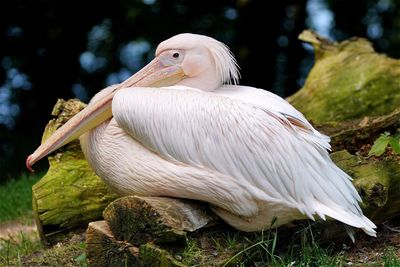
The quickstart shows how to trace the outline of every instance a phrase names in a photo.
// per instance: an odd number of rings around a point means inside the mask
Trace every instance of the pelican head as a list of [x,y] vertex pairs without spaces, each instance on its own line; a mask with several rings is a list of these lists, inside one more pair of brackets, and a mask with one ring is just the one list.
[[[234,57],[226,45],[208,36],[186,33],[174,36],[160,43],[156,51],[156,57],[166,64],[177,64],[183,71],[185,78],[178,82],[177,85],[183,85],[200,89],[207,91],[211,91],[226,83],[237,83],[239,78],[238,66]],[[202,88],[198,88],[200,84]]]
[[[232,54],[224,44],[210,37],[194,34],[185,33],[174,36],[160,43],[156,50],[155,58],[147,65],[128,79],[117,85],[100,99],[90,102],[88,106],[72,118],[60,128],[42,144],[26,159],[26,165],[29,170],[33,171],[31,167],[37,161],[64,145],[77,138],[84,133],[97,126],[112,116],[111,106],[113,97],[118,90],[123,90],[134,89],[134,87],[162,87],[174,85],[196,86],[196,88],[206,91],[211,91],[219,87],[225,83],[237,83],[239,77],[238,66]],[[198,84],[202,84],[200,89]]]

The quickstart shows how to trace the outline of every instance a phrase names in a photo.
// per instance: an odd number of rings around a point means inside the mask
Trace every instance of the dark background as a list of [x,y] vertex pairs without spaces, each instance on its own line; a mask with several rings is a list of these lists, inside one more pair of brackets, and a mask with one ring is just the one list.
[[[0,2],[0,183],[25,171],[25,159],[39,144],[43,128],[49,119],[52,108],[58,98],[70,98],[77,97],[86,102],[99,90],[108,85],[119,82],[131,75],[150,60],[158,43],[178,33],[187,32],[206,34],[228,44],[237,58],[241,69],[241,84],[264,88],[283,96],[291,95],[300,88],[313,62],[312,49],[296,39],[298,35],[304,28],[310,28],[334,40],[341,40],[354,36],[367,37],[373,42],[376,50],[397,58],[400,54],[400,6],[398,0],[365,1],[361,0],[320,0],[286,1],[246,0],[193,1],[173,0],[90,1],[52,0],[6,0]],[[35,169],[45,168],[47,162],[43,159]]]

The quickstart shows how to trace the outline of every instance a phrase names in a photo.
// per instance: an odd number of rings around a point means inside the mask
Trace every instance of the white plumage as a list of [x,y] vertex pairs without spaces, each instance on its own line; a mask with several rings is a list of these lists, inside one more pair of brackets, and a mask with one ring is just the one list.
[[216,213],[228,223],[240,230],[255,231],[270,228],[275,216],[278,222],[273,227],[298,219],[319,217],[325,220],[326,216],[339,220],[348,225],[360,228],[370,235],[375,235],[375,225],[364,216],[358,204],[361,199],[351,182],[351,178],[334,164],[329,157],[329,138],[315,130],[300,112],[280,97],[266,91],[250,87],[223,84],[236,83],[239,76],[237,65],[232,55],[225,45],[209,37],[190,34],[181,34],[161,43],[156,52],[156,58],[165,66],[180,67],[185,75],[180,80],[168,83],[174,86],[140,87],[121,88],[117,86],[104,89],[92,99],[90,106],[116,91],[112,101],[112,117],[83,135],[81,141],[83,150],[91,166],[104,181],[122,195],[134,194],[156,196],[167,196],[194,199],[208,202]]

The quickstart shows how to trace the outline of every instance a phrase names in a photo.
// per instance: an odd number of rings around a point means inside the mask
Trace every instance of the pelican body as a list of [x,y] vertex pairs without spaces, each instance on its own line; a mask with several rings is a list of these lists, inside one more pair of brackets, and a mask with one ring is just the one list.
[[318,217],[324,220],[329,217],[363,230],[371,236],[375,236],[375,226],[362,212],[359,206],[361,199],[351,182],[351,178],[334,164],[329,157],[329,138],[315,130],[302,114],[283,99],[267,91],[250,87],[236,85],[239,77],[238,67],[232,54],[224,44],[207,36],[191,34],[179,34],[159,44],[154,60],[141,70],[123,83],[106,88],[95,95],[87,107],[69,121],[27,158],[28,168],[41,158],[67,143],[79,137],[83,151],[91,167],[114,191],[122,195],[165,196],[192,199],[208,202],[215,213],[232,226],[243,231],[259,231],[300,219]]

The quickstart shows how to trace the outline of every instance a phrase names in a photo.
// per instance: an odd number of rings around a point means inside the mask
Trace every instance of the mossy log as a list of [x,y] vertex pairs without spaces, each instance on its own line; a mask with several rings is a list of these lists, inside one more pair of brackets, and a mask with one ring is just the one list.
[[[103,210],[110,202],[116,198],[116,195],[112,194],[107,187],[88,165],[80,148],[79,141],[77,140],[51,154],[48,158],[50,166],[47,173],[32,187],[33,209],[41,238],[45,244],[51,241],[52,237],[58,233],[86,224],[91,221],[101,219]],[[42,142],[48,138],[52,133],[69,119],[86,106],[76,98],[68,101],[58,100],[51,114],[56,118],[48,122],[43,135]]]
[[303,87],[295,94],[287,98],[289,102],[304,114],[315,126],[319,130],[332,138],[331,144],[334,151],[345,149],[351,152],[355,152],[360,148],[360,144],[372,143],[379,134],[386,130],[398,128],[400,119],[400,60],[390,58],[385,55],[376,53],[368,40],[361,38],[354,38],[337,43],[324,38],[310,31],[304,31],[298,38],[313,45],[315,56],[315,63],[309,74]]
[[299,110],[317,126],[328,122],[337,122],[369,116],[382,116],[390,113],[400,106],[400,60],[390,58],[385,55],[376,53],[368,40],[361,38],[354,38],[338,43],[325,39],[310,31],[305,31],[298,37],[302,40],[313,45],[315,56],[315,64],[308,75],[303,88],[293,95],[288,97],[288,101]]
[[354,178],[353,183],[363,199],[361,206],[365,215],[371,219],[374,223],[378,224],[387,221],[396,216],[400,215],[400,163],[397,157],[388,156],[379,160],[375,158],[365,158],[361,156],[352,155],[344,150],[338,152],[332,153],[331,157],[336,164]]

